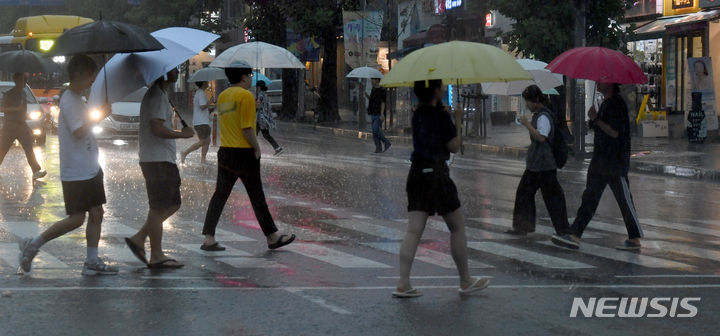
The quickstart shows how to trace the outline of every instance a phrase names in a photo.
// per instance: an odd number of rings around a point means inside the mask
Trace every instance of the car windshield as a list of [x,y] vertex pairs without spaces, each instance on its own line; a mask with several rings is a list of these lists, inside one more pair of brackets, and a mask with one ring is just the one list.
[[125,97],[119,100],[119,102],[134,102],[141,103],[144,96],[147,90],[147,86],[137,90]]
[[272,80],[270,84],[268,86],[268,90],[282,90],[282,80]]
[[[26,86],[25,88],[26,102],[28,104],[38,104],[38,103],[34,95],[30,89],[30,88]],[[0,88],[0,97],[4,96],[5,92],[6,92],[14,87],[14,85],[1,85]]]

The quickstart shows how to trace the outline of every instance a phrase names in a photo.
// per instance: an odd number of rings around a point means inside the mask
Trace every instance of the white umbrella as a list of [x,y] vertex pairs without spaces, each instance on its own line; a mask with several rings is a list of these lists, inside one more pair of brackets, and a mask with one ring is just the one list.
[[359,67],[352,70],[346,77],[349,78],[373,78],[382,79],[384,76],[380,71],[374,68],[365,66],[366,67]]
[[207,67],[196,71],[186,82],[203,82],[215,80],[226,80],[227,78],[223,69],[219,68],[211,67]]
[[555,74],[546,69],[547,63],[539,61],[527,59],[519,59],[518,62],[532,76],[533,80],[528,80],[505,82],[482,83],[483,93],[487,94],[504,95],[518,95],[522,93],[524,89],[531,85],[537,85],[541,90],[551,92],[552,89],[563,84],[562,75]]
[[[156,51],[137,53],[123,53],[114,55],[104,66],[105,70],[99,72],[91,88],[89,100],[90,105],[95,106],[102,105],[106,100],[104,86],[107,78],[107,101],[111,103],[116,101],[144,86],[148,85],[201,51],[220,36],[213,34],[189,28],[167,28],[151,34],[162,43],[165,49]],[[189,30],[193,31],[193,41],[185,41],[183,35],[189,34]],[[156,34],[165,36],[163,37],[155,36]]]
[[295,68],[300,69],[306,67],[303,63],[289,51],[281,47],[263,42],[250,42],[234,46],[222,52],[210,65],[212,67],[224,68],[230,65],[234,61],[241,60],[247,62],[252,68]]

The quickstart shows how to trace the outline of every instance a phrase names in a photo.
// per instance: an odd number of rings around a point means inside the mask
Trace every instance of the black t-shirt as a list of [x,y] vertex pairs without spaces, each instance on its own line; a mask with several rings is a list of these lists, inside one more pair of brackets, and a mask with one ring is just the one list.
[[420,104],[414,112],[412,118],[413,140],[414,151],[411,156],[411,161],[428,160],[438,161],[441,160],[449,160],[450,153],[446,144],[456,136],[456,128],[449,113],[445,110],[441,104],[435,107],[425,104]]
[[384,103],[386,99],[386,89],[381,87],[376,88],[372,88],[369,100],[367,111],[369,115],[380,115],[381,111],[382,103]]
[[594,130],[594,146],[591,164],[596,168],[609,170],[610,172],[625,175],[628,173],[631,146],[629,118],[627,105],[620,95],[616,94],[602,102],[598,114],[598,119],[609,125],[614,130],[618,132],[618,138],[613,138],[607,134],[595,123],[591,122],[591,126]]
[[27,107],[25,93],[23,89],[16,86],[9,90],[4,93],[2,100],[2,108],[11,107],[16,107],[22,104],[23,109],[21,111],[17,111],[11,112],[3,111],[5,114],[5,124],[12,123],[24,123],[26,119]]

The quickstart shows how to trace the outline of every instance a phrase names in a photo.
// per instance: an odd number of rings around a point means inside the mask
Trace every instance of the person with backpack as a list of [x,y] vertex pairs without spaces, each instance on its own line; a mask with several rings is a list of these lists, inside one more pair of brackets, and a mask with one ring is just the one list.
[[603,94],[604,99],[598,113],[593,105],[588,112],[589,122],[589,128],[594,131],[594,148],[586,179],[586,188],[582,196],[582,202],[571,229],[572,233],[571,238],[579,245],[582,234],[596,211],[606,186],[609,185],[621,210],[628,234],[628,239],[615,247],[620,250],[637,250],[641,248],[640,239],[643,235],[630,191],[628,175],[631,145],[630,126],[627,104],[619,94],[619,84],[613,83],[598,83],[598,91]]
[[523,236],[530,232],[535,232],[536,218],[535,193],[540,189],[556,233],[552,238],[553,243],[564,247],[577,249],[580,245],[569,236],[569,226],[564,192],[557,178],[557,168],[565,163],[556,161],[554,145],[566,146],[557,139],[561,138],[553,113],[546,107],[549,103],[546,97],[535,84],[526,88],[522,94],[529,110],[533,112],[532,120],[528,120],[526,116],[521,116],[520,121],[529,131],[531,142],[526,159],[526,168],[517,189],[513,215],[513,227],[505,233]]

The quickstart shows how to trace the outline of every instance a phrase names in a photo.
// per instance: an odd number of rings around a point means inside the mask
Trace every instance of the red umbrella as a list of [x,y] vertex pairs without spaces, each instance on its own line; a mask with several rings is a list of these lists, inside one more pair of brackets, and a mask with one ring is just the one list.
[[626,84],[639,84],[648,82],[647,78],[640,67],[636,64],[634,60],[619,51],[601,47],[579,47],[567,51],[558,56],[545,67],[553,73],[562,74],[574,78],[592,80],[598,82]]

